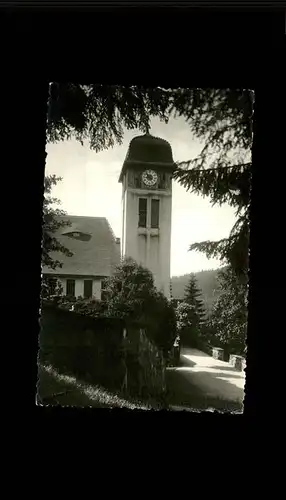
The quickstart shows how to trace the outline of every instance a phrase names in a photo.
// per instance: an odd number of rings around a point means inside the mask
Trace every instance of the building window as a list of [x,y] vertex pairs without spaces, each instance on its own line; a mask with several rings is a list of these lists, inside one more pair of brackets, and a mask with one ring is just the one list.
[[93,280],[84,280],[84,298],[88,298],[92,297],[93,287]]
[[73,279],[67,279],[66,284],[66,295],[69,296],[75,296],[75,280]]
[[154,199],[152,199],[151,202],[151,228],[159,228],[159,206],[160,200]]
[[141,227],[146,227],[147,219],[147,198],[139,198],[139,213],[138,226]]

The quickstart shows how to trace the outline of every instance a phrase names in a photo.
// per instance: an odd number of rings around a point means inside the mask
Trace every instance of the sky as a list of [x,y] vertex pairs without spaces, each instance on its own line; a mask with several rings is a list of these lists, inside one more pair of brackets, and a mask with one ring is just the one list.
[[[116,236],[121,238],[121,206],[122,186],[118,181],[119,176],[131,139],[143,133],[137,130],[125,130],[123,144],[97,153],[89,149],[88,143],[83,146],[74,139],[54,144],[47,144],[46,175],[55,174],[63,178],[53,189],[52,195],[61,200],[61,208],[71,215],[97,216],[107,218]],[[212,207],[209,199],[186,191],[177,181],[173,181],[172,224],[171,251],[171,277],[209,269],[214,269],[220,267],[221,263],[218,259],[207,259],[204,254],[193,251],[188,251],[190,244],[207,240],[218,240],[228,236],[235,221],[234,209],[227,205]],[[196,139],[192,135],[189,127],[183,118],[171,118],[168,125],[156,118],[151,120],[151,134],[167,140],[172,146],[174,161],[188,160],[196,157],[202,148],[202,144]]]

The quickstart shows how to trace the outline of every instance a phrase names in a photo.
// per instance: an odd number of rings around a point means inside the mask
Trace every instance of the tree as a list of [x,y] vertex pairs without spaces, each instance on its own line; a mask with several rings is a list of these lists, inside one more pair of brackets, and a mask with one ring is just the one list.
[[247,285],[241,283],[230,266],[218,273],[218,279],[219,297],[215,303],[210,317],[208,321],[208,328],[210,337],[212,343],[219,347],[223,347],[228,354],[244,354],[246,346],[245,343],[247,324]]
[[189,282],[185,290],[184,301],[177,306],[176,312],[179,330],[182,342],[192,346],[196,346],[199,338],[200,338],[203,332],[203,327],[206,314],[205,308],[201,297],[202,293],[197,286],[197,281],[195,275],[191,274]]
[[110,278],[106,280],[105,289],[105,299],[107,306],[107,315],[114,317],[127,318],[130,320],[140,320],[144,314],[144,308],[146,301],[150,299],[150,295],[154,288],[154,282],[152,274],[149,270],[144,268],[128,257],[120,265],[116,267],[114,274]]
[[193,306],[194,306],[194,316],[193,321],[198,327],[202,324],[205,317],[205,310],[204,303],[202,297],[202,292],[199,288],[197,284],[197,280],[195,274],[192,273],[188,284],[185,290],[184,302]]
[[42,228],[43,232],[42,239],[42,265],[46,266],[52,269],[61,268],[62,264],[59,260],[55,259],[51,256],[51,252],[59,252],[71,257],[73,254],[69,249],[60,243],[54,235],[55,232],[62,227],[70,225],[70,221],[61,219],[67,213],[57,208],[53,208],[53,205],[60,204],[60,200],[51,196],[52,187],[59,181],[63,179],[54,175],[45,176],[43,208],[43,223]]
[[128,257],[116,269],[113,276],[107,280],[105,288],[106,304],[106,316],[124,318],[130,326],[146,329],[146,334],[158,347],[164,351],[169,350],[172,346],[176,336],[176,327],[175,312],[170,302],[155,288],[152,273]]
[[177,335],[177,327],[175,310],[171,302],[165,297],[163,293],[154,289],[150,295],[150,301],[146,302],[146,306],[144,312],[144,324],[147,334],[149,330],[149,336],[162,351],[167,358],[169,352],[172,348]]
[[251,152],[254,93],[250,90],[243,89],[237,90],[228,89],[222,90],[215,90],[198,91],[197,98],[198,107],[192,105],[187,99],[182,102],[178,113],[186,117],[192,131],[196,136],[205,140],[205,144],[197,158],[179,163],[174,176],[187,190],[210,197],[213,204],[227,203],[236,208],[237,221],[231,231],[229,237],[216,242],[206,241],[191,245],[190,250],[202,251],[209,257],[219,257],[225,264],[230,264],[241,281],[247,282],[248,262],[249,230],[248,211],[250,199],[251,167],[250,152]]
[[48,114],[47,135],[48,141],[66,140],[74,137],[82,143],[87,138],[91,148],[97,151],[111,147],[116,143],[121,144],[123,137],[123,127],[130,129],[138,129],[144,132],[148,130],[151,116],[157,116],[163,120],[168,121],[168,109],[170,102],[170,92],[159,88],[146,88],[139,86],[106,85],[96,84],[84,85],[69,83],[61,83],[53,82],[50,86],[50,94],[48,104]]
[[[174,113],[184,117],[190,125],[192,132],[198,137],[207,137],[208,146],[203,149],[201,156],[206,160],[210,147],[221,145],[228,151],[235,146],[246,148],[250,147],[252,136],[252,113],[253,93],[244,89],[239,90],[187,88],[165,89],[161,87],[150,88],[142,86],[111,85],[93,84],[85,85],[69,83],[61,83],[53,82],[50,86],[50,93],[48,103],[48,121],[47,136],[49,141],[67,140],[73,136],[81,142],[85,139],[89,140],[90,147],[96,151],[113,146],[115,142],[121,144],[123,136],[123,127],[130,129],[137,128],[144,132],[150,127],[150,118],[155,116],[167,122]],[[224,137],[232,131],[235,136],[235,144],[230,144]],[[223,129],[218,131],[217,125],[223,121]]]
[[193,311],[193,306],[190,305],[183,301],[177,304],[176,310],[177,326],[179,334],[180,334],[186,329],[191,327],[191,323],[190,318]]
[[60,281],[55,277],[49,276],[43,276],[42,281],[42,288],[41,295],[42,299],[57,299],[62,296],[63,292],[63,288]]
[[248,215],[251,175],[251,165],[250,152],[252,141],[252,132],[254,92],[246,89],[180,89],[147,88],[140,86],[123,86],[117,85],[107,86],[95,84],[85,85],[66,83],[53,83],[50,87],[47,134],[48,140],[53,141],[68,139],[73,136],[82,143],[87,138],[91,148],[97,151],[113,146],[116,142],[121,145],[123,134],[123,127],[145,131],[149,129],[151,116],[156,116],[167,123],[171,115],[184,117],[189,125],[194,136],[205,141],[198,158],[178,163],[174,178],[187,189],[204,196],[209,196],[214,204],[228,203],[236,208],[238,219],[228,238],[215,242],[208,241],[192,244],[190,250],[204,251],[208,257],[219,257],[224,262],[231,265],[241,280],[247,281],[249,228]]

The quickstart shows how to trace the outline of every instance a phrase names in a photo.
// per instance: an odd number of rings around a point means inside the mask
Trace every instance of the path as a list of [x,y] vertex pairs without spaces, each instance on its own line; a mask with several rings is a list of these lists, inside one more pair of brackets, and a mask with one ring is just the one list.
[[168,370],[173,371],[178,374],[178,380],[183,378],[184,382],[188,382],[193,386],[195,386],[208,397],[219,398],[229,401],[238,402],[242,403],[244,398],[245,373],[235,370],[230,364],[223,361],[217,360],[197,349],[181,348],[180,366],[175,368],[168,368]]

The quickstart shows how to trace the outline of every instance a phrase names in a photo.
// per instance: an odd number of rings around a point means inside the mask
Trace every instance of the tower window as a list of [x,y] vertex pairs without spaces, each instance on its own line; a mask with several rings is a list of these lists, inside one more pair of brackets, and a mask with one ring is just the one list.
[[141,178],[140,173],[136,172],[135,174],[134,172],[134,187],[136,188],[140,188],[141,186]]
[[92,297],[93,285],[93,280],[84,280],[84,298],[88,298]]
[[73,279],[67,279],[66,284],[66,295],[74,297],[75,295],[75,280]]
[[165,189],[167,187],[166,182],[166,175],[165,173],[161,173],[160,175],[158,188],[161,189]]
[[160,200],[154,199],[152,199],[151,202],[151,228],[159,228],[159,206]]
[[147,219],[147,198],[139,198],[139,215],[138,226],[141,227],[146,227]]

